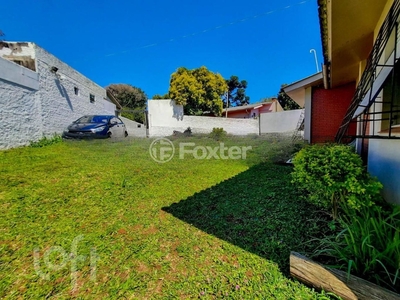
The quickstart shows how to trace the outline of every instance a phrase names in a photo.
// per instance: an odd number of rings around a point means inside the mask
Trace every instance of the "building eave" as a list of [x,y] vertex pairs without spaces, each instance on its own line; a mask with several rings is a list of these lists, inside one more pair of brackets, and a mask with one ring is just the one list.
[[287,93],[291,92],[298,89],[305,89],[311,86],[315,86],[321,84],[323,81],[323,77],[322,72],[320,72],[305,78],[293,83],[283,87],[284,92]]
[[318,0],[321,37],[324,59],[325,86],[334,88],[351,82],[358,81],[363,67],[363,63],[368,57],[373,46],[376,26],[385,10],[385,6],[393,2],[393,0],[354,0],[348,1]]
[[111,101],[111,102],[115,104],[118,109],[122,109],[122,105],[120,104],[116,98],[110,91],[106,89],[106,92],[107,96]]
[[319,17],[320,31],[322,46],[323,55],[324,61],[324,65],[328,65],[329,64],[328,51],[328,39],[329,41],[328,34],[328,23],[327,4],[327,0],[318,0],[318,13]]

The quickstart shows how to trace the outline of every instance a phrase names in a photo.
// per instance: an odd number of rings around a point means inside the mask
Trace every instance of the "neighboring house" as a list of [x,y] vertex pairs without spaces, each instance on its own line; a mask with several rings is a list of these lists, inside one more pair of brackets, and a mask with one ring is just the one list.
[[241,106],[231,107],[227,109],[223,110],[222,115],[223,117],[234,118],[258,118],[261,113],[278,112],[283,111],[283,109],[277,100],[274,97],[271,101],[258,103],[249,105]]
[[45,136],[49,136],[55,133],[59,134],[73,121],[86,114],[116,114],[116,110],[121,108],[119,104],[108,97],[105,89],[101,87],[34,43],[26,42],[0,42],[0,124],[2,131],[0,138],[0,149],[4,149],[26,145],[31,141],[36,141]]
[[[316,143],[333,142],[337,132],[353,96],[355,87],[355,83],[351,82],[347,84],[329,89],[324,88],[323,74],[320,72],[284,87],[283,90],[298,104],[305,109],[304,122],[304,139],[311,143]],[[355,134],[355,127],[353,131]]]
[[[285,88],[286,92],[297,102],[304,101],[308,123],[308,140],[313,143],[325,141],[321,137],[326,133],[327,140],[333,140],[343,143],[355,142],[357,150],[367,164],[369,172],[380,180],[384,186],[383,195],[387,201],[400,204],[400,47],[400,0],[363,0],[339,1],[319,0],[319,13],[324,57],[323,78],[319,75],[309,82],[304,80]],[[303,90],[305,96],[295,98],[292,94]],[[325,119],[327,128],[317,128],[323,124],[318,120],[320,114],[320,119]],[[336,132],[333,136],[333,128]]]

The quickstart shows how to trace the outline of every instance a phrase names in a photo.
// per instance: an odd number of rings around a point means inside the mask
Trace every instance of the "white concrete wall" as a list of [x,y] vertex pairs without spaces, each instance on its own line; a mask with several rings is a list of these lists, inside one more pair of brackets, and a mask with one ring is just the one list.
[[[55,133],[59,134],[73,121],[86,114],[106,114],[115,115],[116,105],[106,100],[106,90],[84,76],[43,49],[32,43],[7,43],[7,47],[0,47],[0,125],[3,130],[0,136],[0,149],[4,149],[26,145],[31,141],[35,141],[45,136],[49,136]],[[20,59],[25,59],[30,63],[29,67],[37,71],[35,72],[8,60]],[[51,72],[51,67],[58,67],[57,75]],[[90,102],[90,94],[95,95],[95,103]],[[75,95],[74,87],[79,88],[79,94]]]
[[260,134],[275,133],[287,133],[294,132],[299,121],[302,109],[298,110],[294,110],[272,113],[266,113],[260,115]]
[[[115,115],[116,108],[114,104],[106,100],[106,93],[105,89],[96,84],[54,56],[43,49],[35,45],[36,60],[37,68],[39,75],[39,87],[38,96],[41,100],[42,104],[43,132],[46,136],[56,133],[61,133],[66,126],[83,115],[88,114],[106,114]],[[57,76],[49,70],[54,66],[58,68]],[[95,95],[95,103],[90,102],[90,94]],[[75,95],[74,89],[76,86],[79,90],[79,94]]]
[[120,116],[119,118],[123,121],[126,127],[127,133],[128,131],[128,136],[133,137],[145,137],[147,136],[146,131],[146,127],[145,125]]
[[372,175],[377,177],[379,181],[383,184],[383,196],[386,201],[400,205],[400,140],[369,139],[368,166],[368,170]]
[[190,116],[183,116],[183,107],[180,105],[176,105],[173,100],[149,100],[148,103],[149,129],[149,136],[152,137],[173,135],[172,134],[174,130],[180,131],[182,132],[189,127],[191,128],[193,133],[210,133],[213,128],[222,128],[229,134],[237,135],[258,134],[259,132],[258,120],[252,119],[240,119],[216,117]]
[[39,90],[39,77],[37,73],[24,67],[22,67],[13,62],[7,60],[0,57],[0,78],[6,81],[11,82],[30,89],[35,90]]
[[[41,119],[37,117],[41,115],[41,106],[35,95],[35,90],[1,79],[1,71],[0,73],[0,126],[1,130],[0,137],[0,149],[8,149],[14,147],[23,146],[29,144],[30,141],[40,139],[42,136],[41,132],[42,128]],[[24,68],[17,65],[14,66],[17,68]]]

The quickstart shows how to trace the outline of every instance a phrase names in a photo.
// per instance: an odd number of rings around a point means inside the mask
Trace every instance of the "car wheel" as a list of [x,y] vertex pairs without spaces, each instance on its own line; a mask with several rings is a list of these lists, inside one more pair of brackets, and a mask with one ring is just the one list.
[[111,138],[112,133],[110,132],[107,133],[108,138]]
[[129,136],[128,135],[128,132],[126,130],[125,132],[125,137]]

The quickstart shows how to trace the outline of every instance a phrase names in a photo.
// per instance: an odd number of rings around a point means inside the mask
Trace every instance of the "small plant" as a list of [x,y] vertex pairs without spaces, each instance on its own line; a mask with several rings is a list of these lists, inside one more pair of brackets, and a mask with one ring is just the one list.
[[218,141],[224,138],[225,136],[226,138],[227,132],[222,128],[213,128],[212,132],[210,133],[210,137]]
[[293,181],[299,188],[308,192],[310,202],[324,208],[332,209],[334,218],[337,218],[339,203],[346,202],[351,209],[359,210],[363,207],[370,207],[381,200],[380,192],[383,185],[373,178],[366,172],[361,159],[354,151],[351,147],[343,145],[313,145],[302,149],[293,160],[294,168],[293,177]]
[[59,135],[55,134],[51,137],[47,137],[45,136],[39,140],[35,142],[31,142],[29,146],[35,148],[39,148],[62,142],[62,137]]
[[189,127],[183,132],[174,130],[173,132],[173,136],[179,137],[183,136],[184,137],[192,136],[192,132],[190,127]]
[[192,131],[190,127],[188,127],[184,132],[183,134],[186,136],[191,136],[192,135]]
[[344,212],[338,220],[342,230],[335,236],[330,236],[320,240],[321,244],[315,254],[317,256],[333,257],[336,261],[336,267],[358,276],[382,286],[400,292],[400,207],[393,206],[386,204],[388,208],[384,208],[379,206],[373,208],[363,206],[358,212],[351,208],[346,204],[340,205]]

